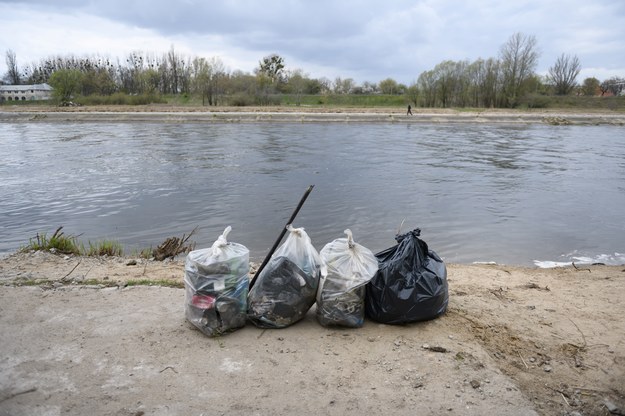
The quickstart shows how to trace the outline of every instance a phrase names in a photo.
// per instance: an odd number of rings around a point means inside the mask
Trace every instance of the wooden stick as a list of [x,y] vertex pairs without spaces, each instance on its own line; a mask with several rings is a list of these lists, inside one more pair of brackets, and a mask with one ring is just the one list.
[[250,283],[249,287],[250,291],[254,285],[257,278],[270,259],[282,240],[286,232],[286,226],[292,224],[299,211],[314,187],[314,185],[310,185],[304,194],[285,226],[282,230],[278,238],[260,266],[257,271]]
[[526,368],[527,369],[529,369],[529,366],[527,365],[520,352],[517,351],[518,354]]
[[65,280],[81,263],[82,259],[80,259],[76,265],[71,269],[72,270],[60,279],[61,281],[65,281]]

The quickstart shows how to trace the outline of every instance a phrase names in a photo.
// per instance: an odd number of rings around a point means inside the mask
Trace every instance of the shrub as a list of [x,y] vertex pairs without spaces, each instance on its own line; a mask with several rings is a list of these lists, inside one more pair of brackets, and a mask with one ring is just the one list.
[[519,99],[517,107],[530,109],[537,108],[546,108],[550,106],[551,101],[550,97],[543,95],[539,94],[535,94],[527,94]]
[[250,106],[254,104],[254,99],[250,96],[246,94],[235,94],[230,97],[229,101],[229,105],[239,107]]
[[117,242],[108,240],[104,240],[95,244],[89,243],[89,248],[86,253],[87,256],[123,256],[123,248],[121,244]]

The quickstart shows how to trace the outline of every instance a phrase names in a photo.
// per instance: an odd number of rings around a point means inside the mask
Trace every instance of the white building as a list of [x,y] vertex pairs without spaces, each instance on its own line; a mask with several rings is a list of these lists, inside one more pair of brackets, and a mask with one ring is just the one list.
[[50,85],[43,83],[44,84],[24,85],[0,85],[0,102],[13,101],[40,100],[47,100],[51,98],[53,89]]

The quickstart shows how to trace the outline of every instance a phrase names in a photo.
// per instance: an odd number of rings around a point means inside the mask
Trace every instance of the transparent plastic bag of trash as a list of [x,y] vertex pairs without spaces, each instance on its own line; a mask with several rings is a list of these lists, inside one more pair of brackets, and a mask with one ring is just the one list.
[[356,328],[363,326],[365,314],[365,286],[375,274],[378,269],[378,260],[371,251],[363,246],[354,242],[352,232],[348,229],[345,230],[346,238],[339,238],[325,245],[319,253],[327,268],[327,276],[322,277],[317,297],[317,309],[316,316],[319,323],[325,326],[340,326]]
[[303,228],[297,228],[287,225],[288,235],[286,240],[275,252],[256,280],[248,295],[248,317],[256,326],[264,328],[283,328],[291,325],[302,319],[314,303],[322,274],[325,274],[325,268],[320,257]]
[[429,249],[427,243],[419,238],[420,230],[416,229],[405,234],[396,236],[397,245],[376,254],[379,264],[379,270],[368,284],[365,302],[366,314],[369,318],[378,322],[389,324],[401,324],[432,319],[441,315],[446,311],[448,303],[448,287],[446,266],[440,257],[433,251]]
[[249,281],[249,250],[243,245],[227,241],[227,236],[231,229],[229,225],[210,248],[195,250],[188,253],[185,263],[185,317],[202,332],[209,336],[217,336],[244,326],[246,322],[247,300]]

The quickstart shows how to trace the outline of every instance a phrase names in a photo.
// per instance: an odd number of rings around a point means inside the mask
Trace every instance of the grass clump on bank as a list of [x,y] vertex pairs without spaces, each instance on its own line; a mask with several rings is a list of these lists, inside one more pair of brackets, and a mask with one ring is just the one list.
[[23,251],[28,251],[32,250],[37,251],[50,251],[62,254],[73,254],[77,255],[81,254],[81,250],[77,240],[77,236],[69,235],[65,235],[62,231],[62,226],[55,231],[51,237],[48,237],[46,233],[37,233],[36,237],[29,239],[29,244],[21,249]]
[[[61,225],[50,238],[46,233],[39,233],[33,238],[29,239],[29,243],[25,246],[22,246],[19,251],[23,252],[34,251],[48,251],[53,253],[71,255],[96,256],[123,257],[125,255],[123,245],[118,242],[110,240],[104,240],[94,243],[88,241],[88,248],[78,242],[77,236],[71,235],[65,235]],[[169,237],[155,249],[151,247],[133,251],[133,256],[148,259],[154,259],[158,261],[162,261],[168,258],[174,258],[180,254],[185,254],[193,250],[195,246],[195,242],[188,242],[189,238],[196,232],[197,226],[192,232],[181,237]]]
[[124,252],[123,246],[119,242],[108,240],[104,240],[93,244],[90,241],[88,250],[83,251],[85,255],[90,256],[116,256],[118,257],[123,256]]

